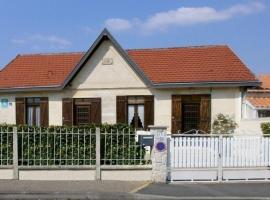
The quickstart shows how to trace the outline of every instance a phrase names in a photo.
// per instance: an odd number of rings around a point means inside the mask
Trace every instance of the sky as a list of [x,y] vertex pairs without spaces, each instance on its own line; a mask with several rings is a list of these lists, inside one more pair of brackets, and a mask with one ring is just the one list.
[[255,74],[270,73],[270,0],[264,0],[115,0],[111,1],[106,0],[0,0],[0,68],[5,67],[17,54],[59,52],[79,52],[87,50],[106,26],[123,48],[129,49],[136,48],[173,47],[225,44],[229,45],[241,59]]

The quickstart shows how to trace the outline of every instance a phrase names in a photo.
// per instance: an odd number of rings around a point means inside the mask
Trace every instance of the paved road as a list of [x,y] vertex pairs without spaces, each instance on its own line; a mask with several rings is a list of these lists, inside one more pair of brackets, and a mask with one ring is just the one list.
[[214,183],[205,184],[205,183],[171,184],[150,184],[149,186],[142,189],[137,192],[140,194],[163,195],[167,197],[177,197],[181,199],[249,199],[247,198],[254,199],[270,199],[270,182],[264,182],[258,183],[260,182],[245,183],[224,183],[220,184]]
[[270,182],[260,183],[224,183],[220,184],[214,183],[209,184],[203,183],[198,184],[194,183],[182,184],[150,184],[146,182],[106,181],[27,181],[5,180],[0,180],[0,199],[109,199],[135,199],[133,200],[142,199],[158,200],[161,199],[258,199],[270,199]]

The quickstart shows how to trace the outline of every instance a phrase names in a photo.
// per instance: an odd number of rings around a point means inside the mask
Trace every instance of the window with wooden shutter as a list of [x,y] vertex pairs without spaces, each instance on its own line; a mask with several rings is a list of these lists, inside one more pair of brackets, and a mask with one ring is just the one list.
[[73,124],[73,99],[71,98],[63,98],[62,103],[62,113],[63,125],[70,126],[74,125]]
[[77,126],[91,124],[93,123],[96,124],[101,124],[101,98],[78,98],[74,99],[70,98],[67,98],[63,99],[63,125],[71,126],[74,125],[79,125]]
[[127,123],[127,96],[117,96],[116,99],[116,119],[117,123]]
[[153,125],[154,123],[154,96],[148,95],[146,96],[117,96],[117,123],[126,123],[132,126],[137,129],[147,129],[149,125]]
[[144,115],[144,125],[145,129],[148,129],[149,124],[150,125],[154,125],[154,96],[144,96],[144,108],[145,106],[144,111],[145,109],[144,113],[145,117]]
[[49,124],[49,115],[48,111],[49,113],[48,102],[48,97],[41,97],[40,100],[40,125],[43,127],[47,127]]
[[25,124],[25,106],[26,108],[25,103],[25,98],[16,98],[16,124],[18,125],[22,124],[21,125]]
[[182,129],[182,100],[181,95],[172,95],[172,109],[171,114],[172,112],[172,120],[171,118],[172,126],[171,131],[173,134],[177,134],[179,130],[181,133]]
[[206,95],[201,97],[200,114],[200,130],[201,130],[205,132],[210,133],[211,129],[211,97],[210,95]]

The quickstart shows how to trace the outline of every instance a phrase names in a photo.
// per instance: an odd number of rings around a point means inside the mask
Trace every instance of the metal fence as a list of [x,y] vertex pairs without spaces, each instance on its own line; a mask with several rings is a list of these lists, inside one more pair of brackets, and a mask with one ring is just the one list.
[[145,148],[136,141],[136,134],[135,132],[131,132],[130,129],[124,129],[120,131],[118,130],[109,132],[105,130],[105,131],[101,133],[101,165],[142,165],[151,164],[151,160],[149,156],[147,157]]
[[0,166],[11,166],[13,163],[13,129],[11,128],[4,128],[0,127],[0,162]]
[[99,166],[106,165],[113,166],[120,165],[130,165],[134,166],[151,164],[150,155],[147,159],[145,148],[136,141],[136,133],[128,129],[116,130],[94,129],[86,129],[78,128],[70,129],[58,127],[59,128],[24,128],[20,129],[9,127],[5,128],[0,128],[0,167],[11,166],[15,164],[19,167],[29,168],[44,167],[79,167]]
[[75,129],[71,130],[65,129],[35,129],[29,128],[26,130],[18,131],[18,165],[21,166],[82,166],[95,165],[96,150],[95,145],[96,141],[95,140],[96,137],[95,130],[91,129]]

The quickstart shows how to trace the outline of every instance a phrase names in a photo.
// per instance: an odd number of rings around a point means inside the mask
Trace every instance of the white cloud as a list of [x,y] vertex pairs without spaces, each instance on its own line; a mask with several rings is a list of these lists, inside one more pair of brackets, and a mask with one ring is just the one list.
[[192,25],[206,23],[229,20],[235,17],[244,15],[248,15],[259,12],[265,9],[265,5],[259,1],[254,1],[244,4],[238,4],[234,5],[229,8],[221,10],[218,10],[214,8],[205,6],[206,7],[181,7],[177,9],[163,12],[159,12],[151,16],[145,20],[130,20],[116,18],[108,19],[105,24],[109,24],[109,29],[119,31],[127,30],[133,28],[138,29],[144,32],[150,32],[158,30],[166,30],[171,27]]
[[116,18],[110,18],[112,19],[108,19],[105,21],[105,25],[108,29],[118,31],[124,31],[130,29],[132,26],[132,22],[129,21],[124,19]]
[[60,49],[65,49],[71,46],[71,42],[64,38],[54,35],[49,35],[36,34],[32,35],[29,35],[22,38],[16,38],[11,40],[12,43],[19,45],[27,45],[32,46],[33,49],[38,49],[47,48],[55,50]]

